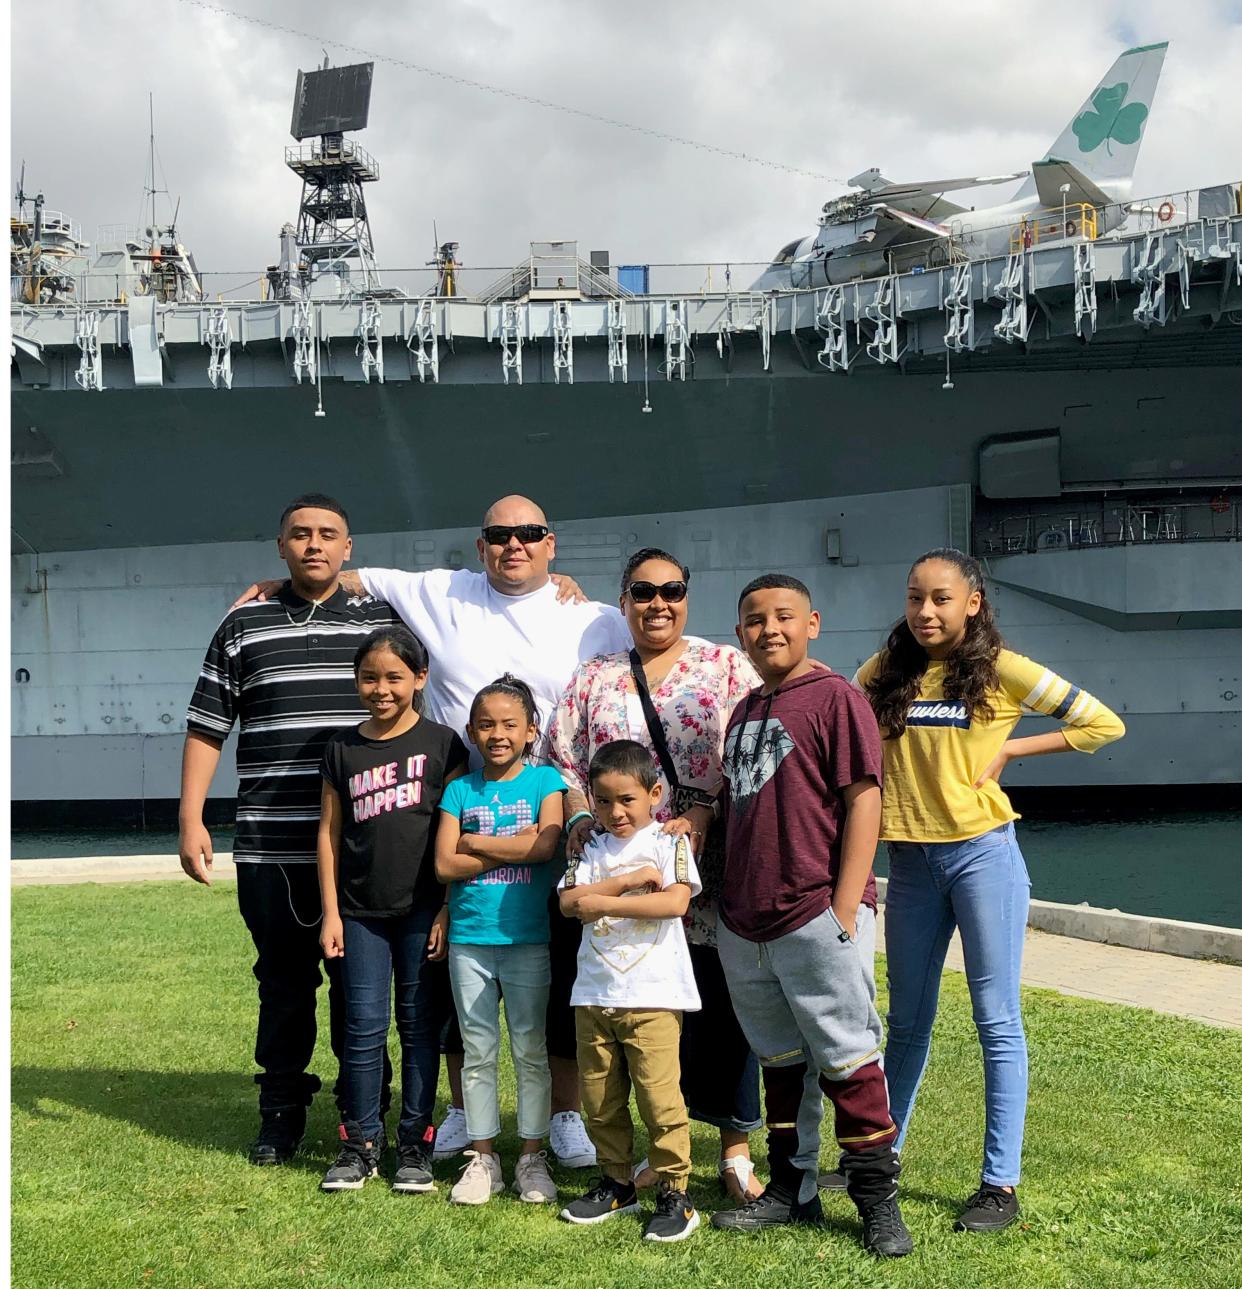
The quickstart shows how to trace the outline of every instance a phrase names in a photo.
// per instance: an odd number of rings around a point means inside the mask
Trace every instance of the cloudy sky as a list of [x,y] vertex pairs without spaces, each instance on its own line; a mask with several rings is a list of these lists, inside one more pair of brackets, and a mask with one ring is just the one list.
[[256,271],[276,258],[278,229],[295,216],[300,184],[283,165],[295,71],[320,65],[325,46],[335,65],[376,57],[370,127],[359,137],[380,163],[382,179],[367,191],[379,260],[387,268],[419,266],[431,252],[433,219],[469,265],[510,265],[533,239],[578,238],[581,250],[608,248],[615,262],[755,261],[813,228],[820,205],[844,185],[771,170],[491,94],[399,64],[415,64],[831,176],[850,176],[874,164],[895,180],[1013,171],[1040,157],[1123,47],[1169,39],[1171,45],[1136,175],[1135,195],[1242,178],[1242,4],[1213,0],[1045,0],[1021,6],[993,0],[753,3],[694,0],[513,0],[353,0],[225,0],[234,11],[310,34],[289,34],[177,0],[68,0],[55,23],[16,21],[12,33],[12,178],[25,158],[28,189],[78,219],[90,241],[101,224],[138,222],[146,179],[148,91],[154,94],[161,183],[182,200],[179,227],[203,270]]

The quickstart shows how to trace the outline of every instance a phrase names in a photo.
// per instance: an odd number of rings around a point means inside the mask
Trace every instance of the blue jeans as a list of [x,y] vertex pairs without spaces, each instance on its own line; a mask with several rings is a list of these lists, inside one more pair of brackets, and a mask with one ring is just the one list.
[[548,944],[511,944],[491,946],[455,942],[449,946],[449,967],[464,1050],[462,1076],[463,1098],[468,1132],[473,1141],[491,1140],[501,1134],[497,1084],[500,1036],[499,1005],[502,987],[517,1088],[517,1122],[519,1137],[532,1140],[544,1138],[549,1131],[551,1086],[545,1032],[551,973]]
[[430,977],[434,966],[426,961],[427,940],[436,909],[429,907],[398,918],[343,918],[345,952],[341,962],[345,1002],[345,1036],[342,1066],[345,1118],[356,1122],[365,1138],[375,1140],[381,1127],[380,1095],[390,1018],[390,990],[395,977],[396,1021],[401,1047],[402,1097],[398,1141],[405,1144],[419,1139],[432,1124],[439,1065],[438,1025],[439,1011]]
[[887,965],[890,1000],[885,1066],[892,1115],[900,1130],[896,1148],[903,1144],[928,1056],[945,955],[955,927],[959,927],[974,1020],[983,1052],[986,1120],[982,1181],[995,1186],[1014,1186],[1019,1181],[1027,1092],[1027,1047],[1021,1017],[1019,984],[1030,888],[1029,875],[1010,823],[977,837],[952,843],[890,843],[890,871],[885,908]]

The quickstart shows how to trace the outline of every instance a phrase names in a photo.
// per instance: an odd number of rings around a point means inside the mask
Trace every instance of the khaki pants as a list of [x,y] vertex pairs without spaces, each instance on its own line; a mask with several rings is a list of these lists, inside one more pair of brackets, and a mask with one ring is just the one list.
[[630,1181],[633,1162],[633,1126],[628,1102],[632,1084],[638,1109],[649,1136],[649,1164],[662,1183],[684,1191],[691,1171],[689,1120],[680,1087],[679,1047],[682,1022],[681,1011],[580,1007],[575,1008],[579,1074],[583,1112],[602,1174],[619,1181]]

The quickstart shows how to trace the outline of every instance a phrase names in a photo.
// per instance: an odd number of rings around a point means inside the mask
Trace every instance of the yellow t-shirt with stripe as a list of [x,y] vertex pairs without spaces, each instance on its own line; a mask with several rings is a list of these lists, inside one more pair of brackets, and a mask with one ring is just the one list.
[[[992,695],[993,719],[968,718],[963,703],[943,699],[944,662],[930,659],[918,695],[909,708],[906,730],[900,738],[883,740],[884,770],[881,840],[939,842],[971,839],[1018,818],[1001,786],[991,779],[978,789],[974,785],[1000,751],[1022,714],[1038,714],[1061,720],[1064,737],[1074,750],[1090,753],[1124,735],[1124,724],[1110,709],[1086,692],[1030,659],[1003,648],[997,658],[1000,685]],[[867,660],[855,675],[855,683],[863,688],[878,670],[879,653]]]

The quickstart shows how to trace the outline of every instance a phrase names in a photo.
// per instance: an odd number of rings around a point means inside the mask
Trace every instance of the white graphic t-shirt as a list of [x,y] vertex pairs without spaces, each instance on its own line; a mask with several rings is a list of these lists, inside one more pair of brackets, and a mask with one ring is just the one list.
[[[578,664],[598,654],[631,649],[632,639],[624,618],[616,607],[593,602],[558,604],[556,587],[550,582],[530,594],[509,597],[493,589],[484,573],[462,569],[414,573],[367,567],[358,571],[367,592],[389,603],[429,650],[431,665],[425,692],[428,714],[464,738],[471,703],[479,690],[508,671],[531,686],[539,715],[541,737],[531,761],[542,761],[541,746],[553,713]],[[479,768],[482,760],[476,748],[470,747],[471,769]]]
[[[628,918],[613,915],[584,924],[576,980],[571,997],[573,1006],[589,1006],[696,1011],[701,1006],[690,960],[683,924],[680,918]],[[686,840],[662,834],[660,823],[655,822],[625,840],[607,834],[597,835],[588,842],[580,859],[567,870],[558,887],[591,885],[650,864],[661,873],[664,887],[680,882],[689,886],[692,897],[702,890],[698,872]]]

